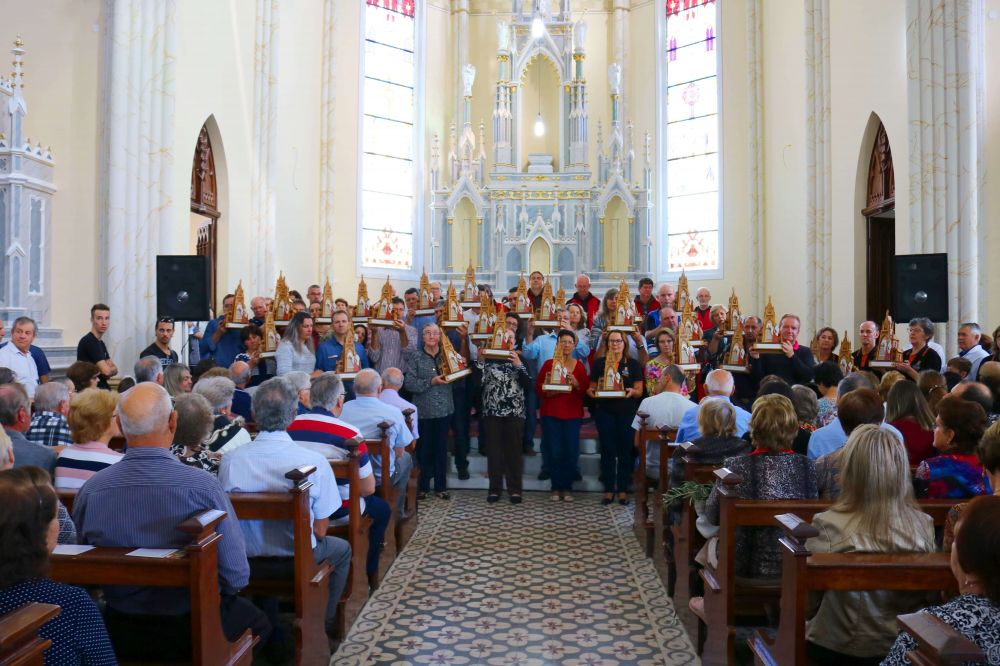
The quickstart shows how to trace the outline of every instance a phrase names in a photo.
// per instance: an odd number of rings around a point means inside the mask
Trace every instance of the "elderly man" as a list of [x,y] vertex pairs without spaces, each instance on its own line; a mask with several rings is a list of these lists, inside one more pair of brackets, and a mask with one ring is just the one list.
[[859,349],[853,352],[853,360],[855,367],[859,370],[868,370],[875,357],[877,343],[880,329],[877,323],[871,320],[862,322],[859,326],[859,338],[860,344]]
[[[760,361],[751,356],[747,360],[750,372],[733,374],[735,387],[732,399],[734,404],[749,411],[757,395],[760,378],[754,373],[754,365]],[[743,322],[744,349],[749,349],[757,340],[760,333],[762,322],[760,318],[755,315],[747,315]]]
[[712,327],[710,314],[711,306],[711,293],[709,289],[705,287],[698,288],[695,295],[697,303],[694,308],[694,314],[703,330],[707,330]]
[[77,348],[77,361],[83,361],[95,364],[100,372],[98,387],[106,390],[110,388],[107,380],[118,374],[118,368],[110,356],[103,338],[110,325],[110,308],[106,304],[98,303],[91,306],[91,330],[80,339]]
[[[191,537],[175,527],[199,511],[218,510],[226,512],[226,517],[219,523],[218,574],[221,596],[221,619],[223,632],[228,640],[235,640],[248,628],[264,642],[272,629],[265,615],[237,593],[248,583],[250,573],[244,537],[230,501],[218,480],[205,471],[181,464],[170,452],[177,417],[166,390],[156,384],[139,384],[122,397],[116,418],[129,446],[122,460],[96,473],[80,490],[74,504],[73,517],[83,544],[112,547],[181,549]],[[112,587],[103,589],[108,603],[105,619],[119,659],[137,660],[160,659],[186,660],[190,658],[190,602],[186,591],[167,588]]]
[[[298,445],[321,454],[328,460],[341,460],[346,458],[350,451],[342,444],[349,439],[361,436],[357,429],[336,417],[342,412],[344,395],[344,384],[336,374],[327,372],[313,379],[311,389],[312,408],[308,413],[298,415],[287,429],[289,435]],[[371,517],[366,567],[370,588],[376,584],[383,539],[391,516],[391,507],[380,497],[375,494],[375,479],[367,445],[363,440],[357,448],[361,494],[360,503],[362,514]],[[350,489],[350,478],[336,478],[342,501],[340,507],[330,516],[333,521],[348,520]]]
[[200,379],[195,385],[193,391],[205,397],[212,408],[214,420],[213,429],[204,444],[208,450],[222,454],[226,454],[249,443],[251,439],[250,435],[242,426],[242,422],[231,410],[234,393],[236,387],[232,380],[226,377],[213,376]]
[[[733,375],[726,370],[718,369],[708,373],[705,379],[705,385],[708,397],[717,397],[730,401],[735,388]],[[685,412],[678,427],[677,442],[695,441],[701,434],[697,419],[700,405],[694,405]],[[736,412],[736,436],[741,436],[748,430],[751,414],[745,410],[734,405]]]
[[235,388],[231,409],[232,413],[243,418],[246,423],[253,423],[251,401],[251,395],[246,390],[251,378],[252,369],[248,363],[239,359],[233,363],[229,370],[230,375],[230,379],[234,382]]
[[[48,381],[51,370],[46,354],[41,348],[31,343],[29,350],[35,362],[39,376],[39,383],[43,384]],[[4,336],[4,322],[0,319],[0,341]],[[10,342],[0,342],[0,348],[7,346]]]
[[177,352],[171,349],[170,344],[175,330],[174,319],[171,317],[158,317],[155,327],[155,341],[140,353],[140,359],[149,356],[153,356],[157,358],[164,367],[171,364],[179,362]]
[[200,355],[202,360],[212,358],[219,367],[228,368],[242,350],[241,330],[227,328],[225,324],[226,316],[233,308],[235,298],[233,294],[227,294],[223,300],[223,314],[209,322],[200,341]]
[[381,373],[382,385],[382,390],[379,396],[381,401],[399,409],[403,414],[408,408],[413,410],[410,419],[411,426],[410,430],[413,440],[419,439],[418,420],[418,411],[415,405],[401,397],[399,393],[404,383],[404,374],[398,367],[390,367]]
[[31,465],[41,467],[53,475],[57,456],[54,449],[30,441],[24,436],[30,426],[31,421],[30,400],[23,386],[17,383],[0,385],[0,421],[13,444],[16,466]]
[[163,366],[160,359],[154,356],[144,356],[137,361],[134,366],[134,371],[136,383],[150,382],[162,385],[164,380]]
[[417,349],[418,334],[415,328],[405,322],[405,305],[402,299],[395,296],[392,300],[392,312],[396,321],[394,327],[376,327],[370,331],[367,354],[370,361],[378,372],[383,372],[388,368],[402,366],[404,350]]
[[588,276],[583,273],[577,276],[574,286],[576,290],[569,300],[570,303],[578,303],[587,315],[587,329],[593,327],[593,320],[599,311],[600,307],[600,299],[591,292],[591,282]]
[[12,329],[11,344],[4,345],[0,350],[0,366],[6,367],[13,371],[17,382],[24,387],[30,398],[34,397],[35,391],[39,384],[40,377],[37,364],[31,353],[30,347],[35,338],[37,330],[34,320],[28,317],[18,317],[15,321]]
[[[677,323],[677,316],[674,310],[675,290],[671,284],[663,282],[658,286],[656,294],[656,302],[646,317],[644,324],[644,329],[648,338],[653,333],[653,340],[665,323],[667,328],[676,329]],[[669,314],[664,311],[669,309]]]
[[[843,447],[849,437],[840,419],[840,402],[847,394],[859,389],[875,390],[868,378],[860,373],[852,373],[839,382],[837,389],[838,417],[834,418],[830,423],[814,431],[810,437],[808,443],[807,454],[810,459],[816,460]],[[903,437],[895,427],[883,422],[881,427],[892,432],[903,442]]]
[[25,438],[33,442],[47,446],[60,446],[74,444],[67,420],[70,409],[70,398],[69,389],[64,381],[56,381],[39,386],[36,392],[34,404],[35,413],[31,418],[29,429],[25,434]]
[[[379,400],[381,380],[377,372],[370,369],[360,371],[354,381],[356,396],[355,400],[345,403],[340,417],[358,429],[366,439],[381,439],[381,433],[377,425],[385,420],[391,424],[388,433],[389,446],[392,452],[389,458],[390,483],[394,486],[397,498],[397,515],[402,515],[406,486],[413,464],[411,456],[405,449],[413,440],[402,413],[399,409]],[[386,482],[382,477],[382,452],[377,453],[371,453],[377,485]]]
[[[312,543],[313,555],[317,563],[327,562],[334,568],[328,581],[329,591],[326,610],[328,634],[333,627],[337,606],[347,582],[351,557],[351,546],[344,540],[326,535],[330,515],[341,507],[341,498],[332,470],[326,458],[297,444],[286,431],[296,417],[297,396],[294,388],[281,376],[262,383],[253,396],[253,410],[260,431],[255,441],[224,456],[220,468],[220,481],[227,492],[282,492],[290,487],[285,475],[289,469],[314,465],[316,470],[309,478],[312,484],[309,490],[310,517],[313,528]],[[247,546],[247,554],[253,558],[291,558],[294,554],[293,527],[290,522],[246,520],[240,523]],[[253,561],[253,570],[263,574],[286,569],[272,561]]]
[[815,360],[809,347],[800,345],[797,339],[801,324],[799,317],[793,314],[784,314],[779,323],[779,338],[782,346],[781,353],[759,355],[759,361],[754,363],[752,367],[757,379],[773,374],[786,381],[789,385],[809,383],[812,379]]
[[[650,428],[666,427],[675,429],[679,427],[684,416],[688,411],[696,410],[697,406],[681,393],[682,387],[686,385],[686,375],[675,365],[668,365],[661,378],[662,391],[656,395],[643,399],[637,411],[649,414],[649,419],[646,424]],[[660,461],[660,444],[655,441],[648,441],[646,453],[646,475],[652,478],[658,478]],[[641,430],[640,418],[636,416],[631,427],[637,431]]]
[[976,402],[982,406],[987,416],[988,425],[991,425],[1000,419],[1000,412],[998,414],[991,389],[986,384],[975,381],[962,381],[953,388],[950,393],[956,396],[972,402]]
[[980,326],[975,321],[961,324],[957,336],[958,340],[959,356],[969,361],[973,365],[966,379],[973,381],[978,379],[979,370],[983,361],[989,358],[989,353],[980,344],[982,333]]
[[251,300],[250,305],[251,311],[253,316],[250,319],[250,323],[262,328],[265,322],[268,308],[267,302],[265,298],[261,296],[256,296]]
[[311,284],[307,289],[307,301],[308,305],[321,303],[322,299],[322,290],[319,284]]

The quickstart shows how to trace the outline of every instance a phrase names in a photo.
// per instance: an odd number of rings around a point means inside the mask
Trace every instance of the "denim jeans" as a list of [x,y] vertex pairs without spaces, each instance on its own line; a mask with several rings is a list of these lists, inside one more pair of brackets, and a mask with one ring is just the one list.
[[542,436],[542,451],[548,450],[550,459],[548,470],[551,476],[551,487],[553,491],[571,491],[579,460],[579,442],[582,419],[578,418],[570,419],[564,419],[548,416],[541,416]]

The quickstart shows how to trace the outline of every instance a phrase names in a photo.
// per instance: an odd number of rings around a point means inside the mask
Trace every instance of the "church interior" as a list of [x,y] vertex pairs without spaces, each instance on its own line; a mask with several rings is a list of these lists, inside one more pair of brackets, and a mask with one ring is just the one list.
[[[76,341],[96,329],[94,305],[111,316],[99,339],[118,376],[139,378],[139,358],[167,318],[172,329],[163,349],[193,370],[214,331],[238,346],[221,368],[241,360],[240,321],[258,322],[272,356],[294,314],[250,312],[257,297],[280,301],[319,285],[347,303],[363,337],[358,353],[322,365],[320,335],[306,377],[333,370],[352,399],[370,367],[387,379],[369,345],[414,325],[408,345],[436,349],[418,315],[393,316],[391,298],[435,287],[446,308],[465,285],[488,285],[494,321],[483,337],[469,336],[482,313],[439,322],[442,353],[457,360],[440,374],[450,382],[471,370],[462,424],[444,423],[420,400],[420,430],[441,440],[439,455],[412,450],[413,484],[395,492],[381,556],[365,560],[370,519],[361,507],[342,530],[355,552],[336,627],[322,625],[325,606],[304,583],[279,610],[287,644],[266,652],[256,631],[233,641],[224,622],[195,631],[193,663],[485,664],[888,663],[951,663],[933,637],[961,631],[968,662],[1000,664],[1000,643],[947,620],[929,626],[916,605],[866,619],[888,631],[868,654],[822,636],[828,616],[791,605],[788,581],[833,595],[882,595],[881,588],[848,580],[888,579],[892,590],[932,590],[944,599],[983,598],[982,617],[1000,619],[996,568],[960,579],[939,543],[932,562],[846,563],[823,589],[821,558],[808,557],[830,503],[820,494],[742,498],[775,501],[764,519],[738,503],[746,474],[693,461],[677,480],[711,490],[719,535],[702,537],[693,501],[662,499],[687,454],[682,425],[639,407],[672,385],[688,402],[732,393],[741,437],[759,405],[736,399],[752,376],[752,398],[773,374],[817,392],[813,404],[846,399],[842,382],[878,366],[869,389],[892,413],[884,373],[918,386],[918,351],[933,338],[941,376],[983,342],[963,380],[998,391],[968,454],[986,496],[1000,479],[986,451],[1000,402],[1000,304],[988,296],[1000,291],[1000,236],[987,220],[1000,206],[1000,111],[1000,0],[0,0],[0,49],[10,53],[11,70],[0,74],[0,317],[13,344],[22,318],[30,318],[51,374],[36,368],[33,382],[61,379],[81,356]],[[532,343],[545,350],[523,371],[517,456],[524,494],[496,490],[485,444],[490,409],[485,403],[489,340],[503,313],[537,274],[545,284],[553,316],[521,317],[514,352],[497,351],[513,387]],[[563,363],[560,391],[585,393],[573,375],[630,361],[654,363],[668,310],[677,316],[668,344],[683,381],[662,378],[632,390],[614,373],[585,380],[610,394],[582,396],[571,487],[550,490],[546,362]],[[160,308],[170,288],[156,258],[166,255],[202,256],[209,314],[189,322]],[[579,309],[591,344],[577,362],[559,337],[557,317],[584,277],[599,305],[605,334],[595,337],[586,299]],[[781,544],[771,585],[743,588],[742,530]],[[910,458],[915,487],[906,500],[942,533],[952,507],[972,495],[919,495],[920,463]],[[373,456],[393,436],[377,430],[346,458],[396,473]],[[53,567],[58,583],[89,585],[93,572],[64,562]],[[359,282],[385,311],[380,329],[359,308]],[[628,481],[615,487],[612,439],[627,447]],[[605,313],[604,295],[625,288],[627,316]],[[3,629],[8,609],[0,574],[0,664],[8,664]],[[604,405],[619,392],[633,406],[626,422]],[[996,508],[976,499],[963,514],[969,525]],[[936,449],[943,416],[924,391]],[[295,575],[336,576],[314,562],[298,562]],[[420,361],[407,359],[401,392],[408,396]],[[810,350],[808,377],[773,360],[793,362]],[[472,450],[463,469],[456,455],[459,427]],[[324,483],[317,476],[290,484],[307,495]],[[693,559],[706,538],[720,546],[705,562]],[[424,478],[440,462],[450,491]],[[218,519],[194,544],[211,550]],[[836,339],[836,347],[816,351],[823,330]],[[757,351],[741,317],[756,319]],[[728,376],[729,393],[713,390],[720,371]],[[856,436],[845,427],[838,446],[851,447]],[[302,620],[302,593],[315,617]],[[225,309],[236,292],[240,317]],[[337,318],[323,309],[326,331]],[[57,484],[59,501],[77,515]]]

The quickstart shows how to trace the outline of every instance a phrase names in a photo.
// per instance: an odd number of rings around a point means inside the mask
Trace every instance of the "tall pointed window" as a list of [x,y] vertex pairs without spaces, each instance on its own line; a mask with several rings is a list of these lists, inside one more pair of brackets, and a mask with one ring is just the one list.
[[420,189],[420,172],[416,161],[418,141],[418,110],[415,102],[418,79],[416,46],[417,42],[417,0],[364,0],[364,29],[361,192],[360,214],[362,268],[412,270]]
[[661,90],[661,150],[665,160],[665,173],[660,173],[661,230],[665,230],[667,240],[660,254],[660,272],[718,271],[721,267],[720,248],[720,175],[719,138],[720,134],[718,8],[717,0],[665,0],[665,29],[659,33],[665,37],[660,49],[662,80],[665,85]]

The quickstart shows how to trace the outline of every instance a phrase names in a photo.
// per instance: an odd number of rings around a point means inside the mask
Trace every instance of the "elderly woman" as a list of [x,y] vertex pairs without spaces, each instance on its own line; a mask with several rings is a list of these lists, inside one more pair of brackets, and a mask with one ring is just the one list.
[[685,456],[700,464],[719,464],[726,458],[743,455],[750,452],[750,443],[737,435],[736,410],[730,401],[720,397],[708,397],[701,402],[697,415],[698,428],[701,435],[693,441],[695,449],[687,453],[681,448],[676,448],[671,457],[669,475],[670,480],[669,487],[677,487],[684,483],[685,467]]
[[211,406],[213,414],[213,423],[212,430],[204,442],[204,446],[211,451],[224,454],[250,442],[251,436],[243,427],[243,420],[231,411],[233,399],[236,390],[235,383],[227,377],[220,376],[204,377],[194,386],[194,393],[204,396]]
[[911,347],[903,352],[903,362],[893,364],[895,368],[914,381],[918,379],[919,373],[924,370],[932,370],[940,372],[943,366],[942,360],[938,353],[932,349],[927,344],[934,334],[934,325],[927,317],[916,317],[909,322],[909,339]]
[[75,389],[78,393],[88,388],[97,388],[100,378],[100,370],[95,364],[83,361],[77,361],[68,367],[66,371],[66,376],[73,384]]
[[290,320],[275,353],[276,367],[276,374],[280,376],[293,371],[302,371],[310,374],[316,372],[316,359],[312,336],[313,328],[313,318],[306,312],[297,312]]
[[309,373],[302,371],[293,371],[283,376],[294,387],[298,394],[298,405],[297,410],[299,415],[307,413],[312,409],[311,398],[311,379]]
[[212,428],[213,418],[211,406],[205,397],[197,393],[191,393],[176,397],[174,405],[177,414],[177,424],[170,450],[184,464],[200,468],[214,475],[218,475],[221,454],[210,451],[203,446]]
[[[977,497],[970,502],[956,528],[955,541],[951,551],[951,568],[959,587],[959,596],[944,604],[926,608],[922,611],[948,624],[981,648],[987,656],[988,663],[997,663],[996,658],[1000,651],[1000,544],[997,527],[1000,522],[1000,496]],[[883,663],[883,666],[901,666],[911,664],[907,653],[917,648],[915,640],[907,632],[901,631]]]
[[404,388],[411,393],[411,400],[419,411],[418,428],[421,434],[416,451],[420,468],[418,498],[426,498],[430,488],[430,482],[433,475],[435,493],[442,499],[451,499],[447,489],[447,441],[449,426],[454,409],[452,388],[445,379],[440,369],[442,357],[441,330],[436,324],[427,324],[421,332],[423,349],[407,350],[404,357]]
[[191,372],[187,365],[177,363],[167,366],[164,370],[164,387],[172,398],[191,392],[193,385],[193,377]]
[[68,421],[75,444],[61,450],[55,466],[55,488],[79,488],[96,473],[120,460],[124,455],[109,448],[110,440],[121,434],[114,416],[120,394],[91,387],[73,397]]
[[522,481],[523,471],[522,440],[525,418],[526,392],[531,386],[531,377],[516,350],[509,360],[480,360],[477,364],[482,372],[482,397],[481,430],[486,451],[489,482],[487,502],[494,503],[499,500],[505,482],[511,503],[516,504],[522,502]]
[[[878,553],[934,552],[935,548],[934,519],[921,511],[914,498],[908,461],[905,449],[894,434],[873,424],[864,424],[853,430],[840,456],[842,479],[839,497],[829,510],[815,515],[812,523],[820,535],[808,540],[806,547],[813,553],[869,552]],[[896,616],[917,609],[924,599],[922,594],[871,591],[825,592],[817,614],[807,623],[807,649],[814,664],[852,663],[856,660],[876,662],[889,650],[897,631]]]
[[675,362],[675,335],[672,329],[663,329],[656,335],[655,343],[658,354],[645,363],[644,372],[646,394],[650,396],[658,394],[662,390],[661,381],[666,368]]
[[935,422],[933,446],[940,454],[922,461],[914,474],[914,483],[920,496],[935,499],[961,499],[991,493],[990,487],[982,466],[975,452],[986,428],[986,415],[981,405],[958,397],[949,395],[940,401]]
[[[1000,421],[990,426],[982,436],[977,452],[978,458],[984,469],[994,495],[1000,496]],[[966,502],[955,505],[950,511],[945,526],[943,548],[945,552],[949,551],[954,540],[954,532],[956,523],[970,503]]]
[[45,663],[76,665],[84,664],[111,665],[118,663],[99,611],[87,592],[81,588],[57,583],[45,577],[50,554],[57,544],[59,529],[56,493],[46,481],[44,473],[36,468],[25,467],[0,472],[0,525],[0,614],[6,614],[30,602],[53,604],[61,608],[59,615],[43,625],[38,632],[41,638],[53,641],[45,652]]
[[911,465],[919,465],[922,461],[935,455],[935,450],[933,445],[934,437],[935,417],[917,384],[913,382],[898,382],[889,390],[885,412],[885,421],[897,429],[902,435]]

